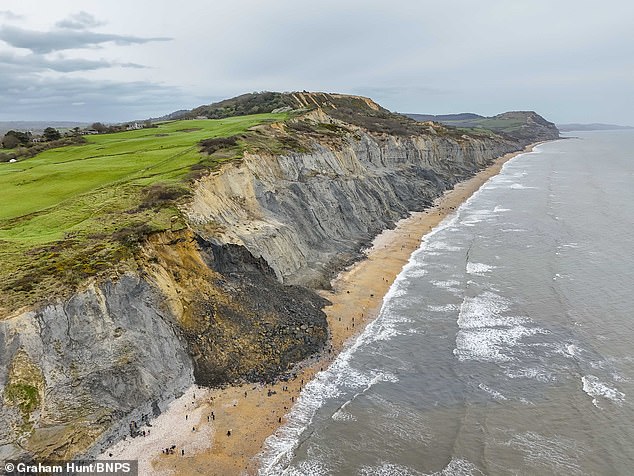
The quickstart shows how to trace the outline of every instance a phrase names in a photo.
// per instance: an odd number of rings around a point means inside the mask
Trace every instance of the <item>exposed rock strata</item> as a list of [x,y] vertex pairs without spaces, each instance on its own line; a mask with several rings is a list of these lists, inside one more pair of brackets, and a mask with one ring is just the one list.
[[187,212],[190,221],[204,237],[208,234],[216,241],[244,245],[254,256],[261,257],[269,264],[280,281],[314,287],[327,286],[332,273],[359,256],[360,249],[382,230],[391,227],[410,212],[424,209],[442,192],[489,164],[494,158],[520,148],[519,143],[485,138],[447,138],[431,136],[405,137],[377,135],[357,131],[333,148],[315,142],[310,153],[292,153],[282,156],[247,154],[239,167],[230,164],[220,173],[202,179]]
[[23,354],[43,372],[42,393],[27,412],[7,399],[9,368],[0,366],[0,388],[5,389],[0,408],[0,460],[32,453],[42,457],[68,457],[89,448],[102,433],[110,429],[110,437],[122,436],[119,423],[122,419],[139,420],[142,413],[157,413],[163,402],[169,400],[193,382],[193,369],[184,341],[170,316],[161,307],[162,297],[142,278],[125,275],[115,283],[109,282],[91,286],[65,302],[57,302],[0,322],[0,362],[12,362]]

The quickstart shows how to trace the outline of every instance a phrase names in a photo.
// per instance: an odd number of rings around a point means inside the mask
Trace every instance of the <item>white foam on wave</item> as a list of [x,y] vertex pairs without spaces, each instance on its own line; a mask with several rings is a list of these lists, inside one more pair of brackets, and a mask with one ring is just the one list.
[[579,354],[584,350],[579,347],[573,344],[570,344],[566,345],[566,353],[571,357],[575,357],[579,355]]
[[409,278],[417,278],[422,277],[428,274],[428,270],[425,269],[421,267],[422,268],[411,269],[413,270],[408,271],[407,276]]
[[481,382],[477,387],[484,391],[491,396],[496,400],[500,401],[504,401],[509,400],[504,395],[497,391],[492,389]]
[[456,345],[453,353],[460,361],[471,360],[476,360],[494,362],[507,362],[514,359],[510,354],[512,348],[518,345],[521,339],[546,331],[538,328],[530,328],[519,325],[518,326],[503,328],[487,328],[468,330],[460,330],[456,336]]
[[485,209],[481,209],[471,210],[467,208],[463,216],[460,221],[461,225],[466,226],[475,226],[475,224],[482,222],[487,220],[493,216],[493,211]]
[[346,411],[342,408],[341,408],[330,417],[335,421],[343,422],[348,421],[357,421],[357,418],[353,414]]
[[363,476],[425,476],[421,473],[405,466],[387,462],[381,462],[380,464],[372,466],[368,465],[361,467],[359,475]]
[[467,262],[466,267],[466,272],[469,274],[475,274],[482,275],[496,268],[495,266],[482,263]]
[[537,187],[526,186],[519,183],[514,183],[508,188],[516,190],[531,189],[536,189]]
[[443,289],[456,290],[456,287],[461,285],[461,282],[457,280],[449,279],[451,280],[431,280],[430,283],[436,287],[443,288]]
[[473,297],[465,297],[461,305],[457,322],[460,329],[471,329],[498,326],[511,326],[524,322],[525,318],[509,317],[502,316],[509,308],[509,301],[505,298],[489,291],[487,291]]
[[459,311],[457,322],[460,329],[456,336],[456,347],[453,352],[459,360],[508,361],[513,359],[509,354],[510,349],[518,344],[522,338],[538,334],[544,334],[549,332],[537,327],[528,327],[524,324],[531,322],[527,317],[507,316],[502,314],[510,309],[508,300],[490,291],[487,291],[474,297],[465,297]]
[[603,382],[600,381],[596,376],[590,375],[582,376],[582,388],[584,392],[592,398],[592,402],[598,409],[599,407],[597,397],[602,397],[615,403],[620,406],[625,400],[625,394],[614,388],[609,386]]
[[559,436],[547,437],[534,432],[528,432],[515,435],[510,440],[504,444],[522,452],[524,459],[530,468],[534,469],[536,474],[584,474],[578,461],[581,459],[582,453],[574,440],[564,438]]
[[554,382],[556,379],[555,375],[551,373],[551,372],[544,368],[540,368],[528,367],[530,368],[510,369],[505,372],[506,376],[512,379],[516,379],[520,378],[531,379],[536,380],[543,383]]
[[312,459],[307,461],[303,461],[299,464],[297,468],[290,468],[282,473],[286,476],[323,476],[331,473],[330,468],[322,461],[316,459]]
[[504,208],[498,205],[494,208],[493,212],[496,213],[511,211],[512,210],[508,208]]
[[425,476],[484,476],[484,473],[477,468],[474,464],[467,460],[462,458],[452,458],[445,468],[437,472],[431,473]]
[[452,252],[459,251],[463,248],[459,246],[454,246],[450,245],[445,242],[440,240],[436,240],[427,244],[426,249],[428,251],[450,251]]
[[432,312],[454,312],[459,310],[458,306],[454,304],[444,304],[442,305],[429,305],[428,304],[427,309]]

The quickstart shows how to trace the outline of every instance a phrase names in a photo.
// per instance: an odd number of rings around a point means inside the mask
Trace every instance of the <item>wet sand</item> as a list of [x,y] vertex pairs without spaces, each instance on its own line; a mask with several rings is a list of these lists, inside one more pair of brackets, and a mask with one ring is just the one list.
[[[332,290],[319,292],[333,304],[325,308],[331,332],[331,346],[319,356],[298,366],[295,380],[268,385],[247,384],[212,390],[193,387],[153,421],[150,435],[144,437],[128,438],[106,451],[102,458],[123,459],[139,459],[139,475],[178,475],[188,476],[200,474],[224,476],[257,474],[257,456],[266,440],[285,420],[285,415],[299,395],[302,386],[330,362],[367,323],[378,315],[385,294],[413,252],[419,248],[422,238],[476,191],[490,178],[498,173],[505,162],[516,155],[531,150],[530,146],[523,151],[505,155],[470,179],[460,183],[435,201],[434,206],[423,212],[417,212],[399,222],[395,229],[385,231],[374,239],[372,247],[365,251],[366,257],[341,273],[332,283]],[[176,446],[173,454],[164,455],[161,449]]]

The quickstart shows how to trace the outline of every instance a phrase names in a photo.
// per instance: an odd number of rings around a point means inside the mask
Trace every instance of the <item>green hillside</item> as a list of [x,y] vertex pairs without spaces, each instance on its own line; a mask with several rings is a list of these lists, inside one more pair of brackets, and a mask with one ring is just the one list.
[[15,163],[0,163],[0,307],[13,306],[15,296],[30,296],[27,302],[46,295],[47,286],[72,285],[130,256],[130,251],[145,233],[171,227],[177,214],[174,201],[187,192],[185,182],[196,169],[212,168],[221,163],[241,156],[244,143],[239,140],[231,147],[209,156],[201,155],[199,142],[205,139],[233,136],[246,133],[249,128],[262,123],[286,119],[286,114],[262,114],[213,120],[193,120],[164,123],[154,128],[111,134],[87,136],[88,144],[48,150],[30,159]]

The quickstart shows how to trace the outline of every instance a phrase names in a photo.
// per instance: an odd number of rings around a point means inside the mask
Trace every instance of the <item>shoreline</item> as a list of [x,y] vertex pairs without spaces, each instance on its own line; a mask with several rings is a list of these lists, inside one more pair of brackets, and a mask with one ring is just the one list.
[[[286,382],[280,381],[273,384],[242,384],[219,389],[209,389],[192,386],[153,421],[146,437],[126,438],[103,452],[99,459],[139,459],[139,474],[176,475],[204,474],[215,475],[257,475],[259,463],[257,457],[263,448],[265,440],[286,422],[286,417],[303,388],[319,371],[324,369],[378,316],[385,296],[413,252],[419,248],[423,238],[491,178],[499,173],[506,162],[519,155],[532,151],[541,142],[532,144],[519,151],[507,154],[494,160],[489,166],[446,192],[435,200],[433,206],[421,212],[413,212],[410,216],[399,221],[394,229],[384,231],[375,238],[371,247],[363,251],[365,257],[342,271],[332,282],[332,290],[317,292],[332,303],[324,308],[330,332],[330,344],[320,355],[298,364],[294,370],[295,378]],[[174,454],[164,454],[161,450],[176,445]]]

